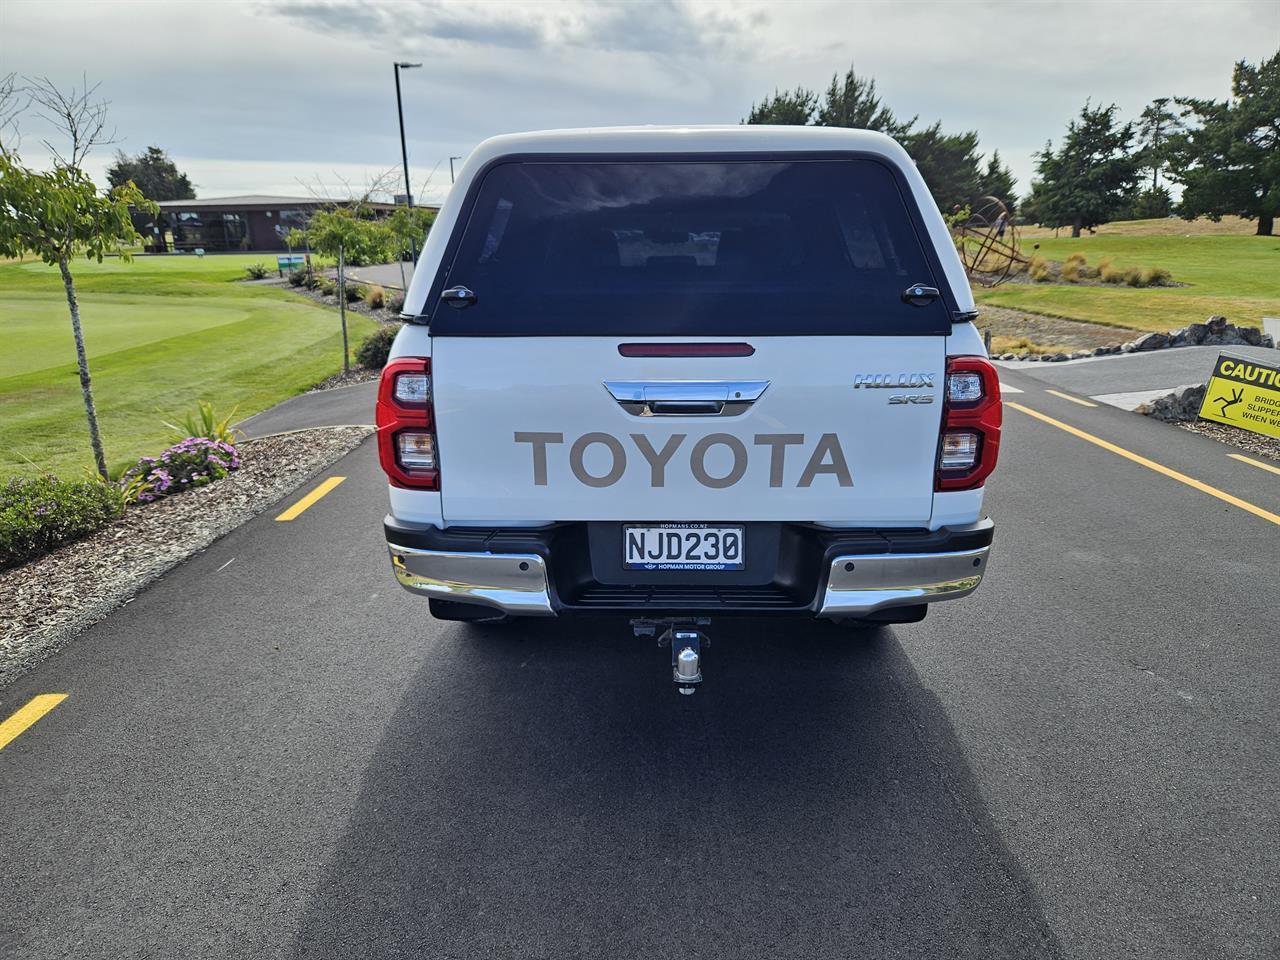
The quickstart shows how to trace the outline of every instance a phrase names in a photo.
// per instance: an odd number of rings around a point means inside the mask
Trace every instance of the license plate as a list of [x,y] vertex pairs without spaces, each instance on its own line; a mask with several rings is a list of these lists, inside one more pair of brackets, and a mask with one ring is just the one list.
[[634,525],[623,526],[623,564],[625,569],[668,570],[742,570],[745,565],[745,532],[743,526],[717,526],[699,523],[668,523],[648,526]]

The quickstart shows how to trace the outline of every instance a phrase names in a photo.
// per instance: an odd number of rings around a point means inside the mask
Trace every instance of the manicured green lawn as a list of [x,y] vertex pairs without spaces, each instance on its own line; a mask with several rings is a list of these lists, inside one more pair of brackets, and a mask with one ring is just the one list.
[[[166,444],[164,420],[182,415],[203,398],[225,412],[239,404],[239,418],[259,412],[341,369],[341,338],[338,314],[281,289],[236,283],[248,262],[275,262],[266,256],[217,257],[137,257],[132,264],[79,262],[73,267],[108,463],[118,464],[158,452]],[[65,298],[57,271],[39,263],[0,263],[0,403],[0,475],[48,470],[73,476],[92,463]],[[374,327],[373,322],[355,313],[347,315],[353,349]]]
[[1091,265],[1108,256],[1118,268],[1160,266],[1170,270],[1175,281],[1188,286],[1145,288],[1051,284],[1006,284],[991,290],[974,291],[979,301],[1031,312],[1145,330],[1169,330],[1204,320],[1211,315],[1224,315],[1234,323],[1258,326],[1262,316],[1280,316],[1280,238],[1239,235],[1126,235],[1114,232],[1095,236],[1025,239],[1022,247],[1028,254],[1036,252],[1050,260],[1062,261],[1073,252],[1084,253]]

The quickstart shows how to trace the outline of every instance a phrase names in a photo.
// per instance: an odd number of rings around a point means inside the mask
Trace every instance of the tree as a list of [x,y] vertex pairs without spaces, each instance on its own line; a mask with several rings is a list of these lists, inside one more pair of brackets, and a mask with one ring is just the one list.
[[132,181],[148,199],[159,201],[194,199],[196,195],[186,174],[180,172],[174,163],[160,147],[148,146],[146,151],[135,156],[128,156],[122,151],[117,150],[115,162],[107,171],[107,179],[114,188]]
[[858,76],[852,64],[844,75],[835,74],[822,97],[803,87],[775,93],[752,108],[746,124],[794,124],[855,128],[879,131],[897,139],[915,162],[939,207],[947,210],[958,204],[968,204],[976,195],[980,178],[977,151],[978,136],[975,131],[948,135],[941,130],[940,122],[913,133],[918,117],[901,120],[882,101],[873,78]]
[[1150,191],[1155,192],[1159,185],[1159,175],[1170,160],[1173,138],[1182,130],[1183,124],[1179,116],[1169,108],[1171,98],[1163,97],[1152,101],[1141,113],[1136,127],[1137,145],[1139,149],[1139,162],[1143,168],[1150,170],[1152,175]]
[[749,115],[744,124],[791,125],[808,125],[812,123],[818,102],[817,93],[798,86],[794,91],[776,91],[771,97],[767,97],[758,105],[753,104]]
[[1078,237],[1083,229],[1090,229],[1115,217],[1130,208],[1136,189],[1139,163],[1130,149],[1133,138],[1132,124],[1120,125],[1116,119],[1116,105],[1092,108],[1087,101],[1077,119],[1071,121],[1060,149],[1056,153],[1049,142],[1036,157],[1037,180],[1033,181],[1031,194],[1025,206],[1034,211],[1038,222],[1050,226],[1072,226],[1072,237]]
[[343,345],[343,374],[350,374],[350,357],[348,331],[346,317],[346,265],[353,262],[381,262],[387,258],[392,242],[392,233],[385,221],[365,219],[365,206],[379,187],[375,185],[359,197],[312,214],[304,234],[290,233],[291,242],[298,240],[312,250],[323,255],[336,257],[338,266],[338,298]]
[[41,172],[24,167],[15,150],[0,144],[0,256],[19,257],[29,253],[60,269],[69,309],[76,350],[79,377],[97,472],[106,479],[107,467],[95,405],[71,263],[80,254],[100,262],[106,254],[116,252],[128,259],[122,248],[138,240],[130,215],[130,206],[155,208],[131,182],[101,194],[80,165],[94,145],[108,142],[105,130],[107,104],[92,100],[97,86],[62,92],[45,78],[26,87],[30,98],[70,141],[70,153],[64,154],[51,144],[46,144],[55,158],[52,170]]
[[874,79],[857,76],[852,63],[842,79],[834,74],[817,113],[816,122],[819,126],[858,128],[878,131],[900,139],[909,132],[916,118],[903,122],[898,120],[877,94]]
[[940,122],[935,122],[931,126],[907,135],[903,141],[903,146],[914,162],[940,209],[948,210],[957,205],[968,205],[979,193],[980,175],[977,150],[978,133],[947,134],[942,132]]
[[1257,235],[1272,235],[1280,204],[1280,51],[1256,67],[1240,60],[1234,67],[1231,99],[1224,102],[1186,98],[1177,99],[1188,119],[1193,118],[1197,125],[1177,138],[1172,178],[1184,186],[1179,212],[1187,220],[1203,214],[1216,221],[1226,213],[1257,220]]
[[418,207],[398,207],[385,223],[395,247],[394,256],[400,265],[402,284],[402,289],[406,289],[403,265],[405,254],[421,247],[436,218],[436,210]]
[[1002,201],[1010,212],[1014,211],[1017,201],[1016,192],[1016,181],[1008,167],[1002,164],[998,150],[994,150],[988,159],[986,168],[980,173],[976,196],[990,196]]

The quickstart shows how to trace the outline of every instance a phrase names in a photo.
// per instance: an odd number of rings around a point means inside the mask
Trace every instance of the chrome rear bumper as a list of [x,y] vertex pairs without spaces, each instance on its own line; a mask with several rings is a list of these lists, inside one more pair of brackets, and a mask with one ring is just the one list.
[[530,616],[554,616],[545,565],[542,558],[535,554],[507,554],[452,552],[411,548],[389,543],[388,547],[394,572],[401,585],[412,592],[446,600],[483,604],[511,614]]
[[975,549],[955,552],[916,554],[884,554],[839,556],[832,561],[818,615],[822,617],[857,617],[890,608],[962,598],[973,592],[982,580],[990,553],[990,545]]
[[[835,556],[820,588],[817,604],[806,608],[809,615],[830,618],[855,618],[891,608],[959,599],[973,592],[983,579],[990,553],[990,545],[954,552],[854,554]],[[500,553],[434,550],[387,543],[396,579],[409,591],[438,599],[482,604],[510,614],[528,616],[554,616],[557,611],[544,558],[535,553]]]

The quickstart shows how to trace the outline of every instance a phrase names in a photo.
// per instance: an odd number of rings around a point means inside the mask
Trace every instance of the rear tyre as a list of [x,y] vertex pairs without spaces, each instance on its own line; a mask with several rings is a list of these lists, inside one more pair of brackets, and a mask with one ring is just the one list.
[[484,624],[490,625],[511,622],[514,618],[491,607],[480,604],[451,601],[429,598],[428,603],[430,613],[434,618],[445,621]]
[[928,611],[928,606],[924,604],[891,608],[871,615],[865,618],[846,618],[835,621],[841,626],[864,632],[874,631],[889,625],[913,623],[923,621]]

